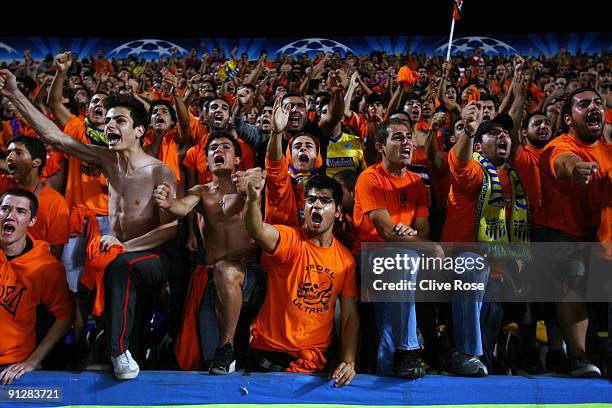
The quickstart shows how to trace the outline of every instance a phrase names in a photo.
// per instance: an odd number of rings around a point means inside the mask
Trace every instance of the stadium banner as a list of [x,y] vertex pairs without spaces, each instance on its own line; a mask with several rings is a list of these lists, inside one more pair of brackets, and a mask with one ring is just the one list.
[[358,374],[349,386],[336,387],[327,375],[315,375],[288,373],[235,373],[225,376],[212,376],[202,372],[142,371],[136,379],[125,381],[115,379],[109,371],[75,373],[48,371],[33,371],[9,386],[0,385],[0,404],[1,408],[24,407],[108,407],[112,406],[135,407],[187,406],[196,407],[211,406],[229,408],[244,408],[264,406],[287,407],[330,408],[335,406],[380,408],[384,407],[493,408],[544,407],[567,408],[572,407],[589,408],[612,407],[612,388],[606,379],[576,379],[547,376],[493,376],[477,378],[429,375],[414,381],[397,378]]
[[[55,55],[60,52],[71,51],[81,58],[88,57],[102,49],[108,58],[126,58],[132,56],[149,60],[171,57],[172,48],[176,48],[178,57],[189,55],[194,47],[201,56],[203,46],[209,54],[214,46],[222,46],[228,58],[230,51],[236,48],[238,58],[245,52],[252,61],[260,57],[262,51],[266,51],[271,58],[287,53],[295,56],[305,53],[311,57],[320,52],[329,53],[337,52],[344,57],[348,52],[358,55],[367,55],[373,52],[385,52],[389,54],[419,53],[444,56],[448,46],[448,37],[442,36],[379,36],[312,38],[195,38],[66,38],[44,37],[18,38],[0,38],[0,62],[8,62],[22,59],[24,50],[30,50],[34,59],[43,59],[48,55]],[[549,57],[564,49],[574,55],[579,53],[600,54],[611,50],[612,32],[597,33],[554,33],[546,34],[459,36],[453,40],[451,56],[469,55],[479,47],[484,55],[512,55],[516,54]]]

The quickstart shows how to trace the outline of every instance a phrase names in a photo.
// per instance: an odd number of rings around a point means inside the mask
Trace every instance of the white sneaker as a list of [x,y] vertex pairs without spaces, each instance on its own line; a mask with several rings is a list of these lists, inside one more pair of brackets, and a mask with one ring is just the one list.
[[138,376],[139,372],[139,367],[136,361],[132,357],[128,349],[126,352],[116,357],[111,357],[111,361],[114,369],[114,374],[117,379],[123,380],[132,379]]

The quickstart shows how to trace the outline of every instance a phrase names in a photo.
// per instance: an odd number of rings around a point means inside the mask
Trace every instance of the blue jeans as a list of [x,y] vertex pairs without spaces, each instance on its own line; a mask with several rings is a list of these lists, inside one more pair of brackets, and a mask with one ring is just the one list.
[[[481,309],[483,304],[484,290],[475,299],[468,301],[454,300],[452,304],[453,334],[457,352],[467,354],[473,356],[479,356],[483,354],[482,336],[481,332],[480,319]],[[483,283],[486,289],[490,270],[490,266],[486,263],[486,267],[481,270],[476,268],[466,269],[464,273],[460,275],[456,275],[453,279],[459,279],[465,282],[478,283]],[[460,257],[477,259],[482,256],[472,252],[467,252],[457,255]]]
[[[379,375],[391,375],[393,372],[394,354],[396,349],[405,350],[412,350],[419,349],[420,346],[417,335],[417,326],[414,291],[405,291],[400,294],[405,298],[400,302],[380,302],[374,303],[374,311],[377,329],[380,341],[377,353],[377,362],[376,373]],[[409,280],[416,283],[418,272],[412,273],[405,271],[401,276],[394,277],[395,282],[401,279]],[[419,258],[417,251],[407,249],[404,253],[411,258]],[[361,253],[357,253],[357,257],[358,269],[360,270]],[[397,253],[396,248],[393,253]]]

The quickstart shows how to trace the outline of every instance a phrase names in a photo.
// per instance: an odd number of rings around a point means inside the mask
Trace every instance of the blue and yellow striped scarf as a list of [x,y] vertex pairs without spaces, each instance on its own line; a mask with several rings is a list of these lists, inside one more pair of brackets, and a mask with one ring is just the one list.
[[512,196],[511,201],[512,205],[510,229],[510,235],[507,230],[505,203],[501,183],[497,174],[495,166],[477,152],[474,152],[473,157],[483,168],[483,183],[478,198],[476,213],[476,236],[478,242],[493,243],[522,242],[528,242],[530,238],[531,224],[530,220],[529,207],[526,194],[517,173],[509,163],[506,164],[512,188]]

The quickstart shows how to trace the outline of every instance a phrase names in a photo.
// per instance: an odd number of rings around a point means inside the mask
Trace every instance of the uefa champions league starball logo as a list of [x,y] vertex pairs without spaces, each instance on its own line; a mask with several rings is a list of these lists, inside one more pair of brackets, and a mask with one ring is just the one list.
[[[460,54],[469,55],[478,48],[481,48],[483,54],[491,56],[494,55],[513,55],[518,53],[516,49],[508,44],[496,39],[488,37],[466,37],[455,39],[452,44],[451,55]],[[445,54],[448,47],[448,43],[434,50],[436,54]]]
[[125,58],[127,57],[134,56],[147,59],[158,59],[164,57],[170,57],[172,54],[172,48],[176,48],[178,56],[188,54],[187,50],[174,43],[165,40],[153,39],[142,39],[125,43],[115,48],[108,53],[109,57]]
[[310,57],[320,52],[329,53],[339,52],[343,56],[349,52],[353,53],[353,50],[347,46],[334,40],[321,38],[309,38],[295,41],[284,46],[278,50],[277,50],[275,54],[288,54],[295,56],[302,54],[306,54]]
[[2,42],[0,42],[0,61],[13,60],[19,58],[19,54],[18,51],[6,44]]

